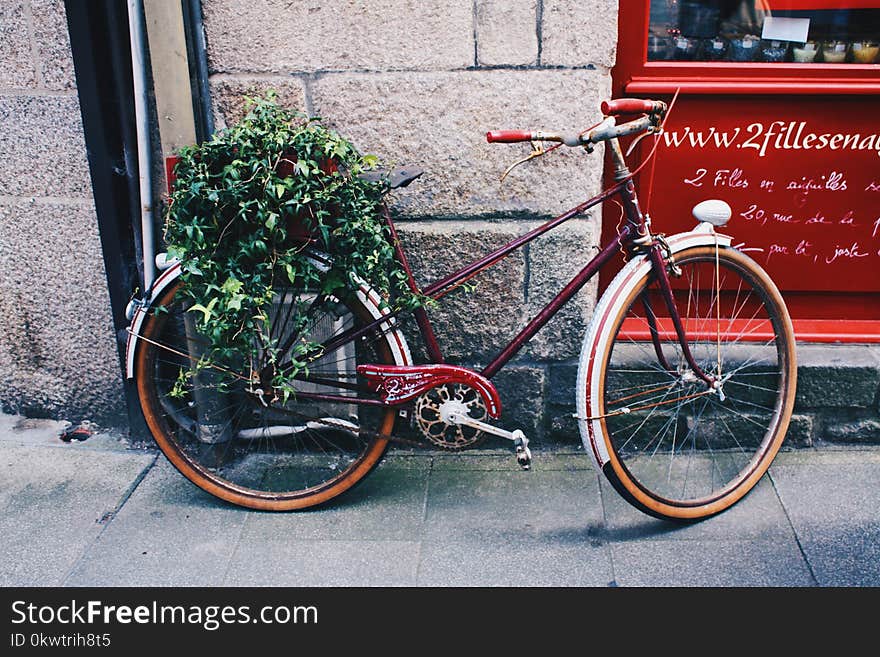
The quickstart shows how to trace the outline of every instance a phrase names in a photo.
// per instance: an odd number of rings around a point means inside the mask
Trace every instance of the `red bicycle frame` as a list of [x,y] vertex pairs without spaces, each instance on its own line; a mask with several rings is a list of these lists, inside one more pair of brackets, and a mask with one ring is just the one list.
[[[616,239],[603,248],[511,341],[480,373],[487,378],[492,378],[558,311],[567,302],[589,281],[610,258],[630,241],[634,228],[644,222],[633,192],[631,205],[638,211],[639,223],[630,222],[622,228]],[[618,184],[572,209],[552,219],[474,262],[452,273],[421,291],[426,296],[437,299],[479,273],[493,266],[512,253],[535,239],[601,202],[619,190],[626,190],[626,184]],[[425,309],[421,307],[414,311],[428,355],[435,362],[445,362]],[[397,258],[403,266],[413,291],[419,291],[399,240],[395,239],[394,244]],[[395,237],[396,233],[392,219],[386,209],[385,220]]]
[[[404,269],[410,290],[434,299],[439,298],[535,239],[618,193],[626,220],[614,240],[602,248],[583,268],[480,372],[480,376],[490,379],[509,362],[530,339],[619,251],[630,253],[638,249],[646,251],[657,273],[657,281],[687,362],[698,376],[711,385],[714,380],[698,366],[689,349],[666,269],[666,259],[661,242],[651,236],[647,219],[640,208],[635,188],[617,138],[608,142],[616,180],[612,186],[595,196],[423,289],[419,288],[402,247],[392,218],[386,206],[383,214],[398,261]],[[413,311],[423,343],[431,362],[441,364],[446,362],[424,306]],[[390,319],[402,313],[402,308],[355,330],[350,330],[332,338],[322,345],[324,352],[329,352],[376,329]],[[357,399],[324,393],[299,393],[303,397],[348,403],[385,404],[390,402],[373,399]],[[660,335],[656,326],[650,326],[651,335],[661,366],[667,367],[660,348]]]

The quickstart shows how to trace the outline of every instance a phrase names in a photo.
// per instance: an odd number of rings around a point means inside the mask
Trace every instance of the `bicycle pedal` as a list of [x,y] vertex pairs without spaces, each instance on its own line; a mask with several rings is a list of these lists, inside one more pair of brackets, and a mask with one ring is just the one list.
[[518,463],[523,470],[530,470],[531,462],[531,454],[527,447],[518,446],[516,449],[516,459]]
[[515,448],[515,453],[517,462],[523,470],[530,470],[532,457],[531,453],[528,447],[528,440],[520,429],[513,432]]

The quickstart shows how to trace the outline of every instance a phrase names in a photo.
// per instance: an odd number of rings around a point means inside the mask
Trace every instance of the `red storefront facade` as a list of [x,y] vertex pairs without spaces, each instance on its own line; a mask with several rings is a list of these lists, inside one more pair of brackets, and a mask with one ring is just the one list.
[[[672,233],[692,227],[691,207],[705,198],[723,198],[734,210],[728,229],[737,243],[768,270],[786,296],[799,340],[825,342],[880,342],[880,44],[880,0],[762,0],[731,4],[721,0],[620,0],[618,61],[613,73],[614,97],[629,96],[669,99],[679,92],[657,154],[652,183],[645,168],[641,185],[652,189],[649,209],[657,232]],[[606,207],[604,233],[614,230],[618,212]]]

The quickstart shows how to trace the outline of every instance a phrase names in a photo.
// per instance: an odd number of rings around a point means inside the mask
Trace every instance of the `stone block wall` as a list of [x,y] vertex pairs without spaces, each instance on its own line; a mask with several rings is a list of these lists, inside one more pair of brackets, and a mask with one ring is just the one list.
[[821,442],[844,443],[880,444],[880,345],[841,345],[803,344],[798,346],[799,371],[798,388],[793,420],[793,428],[789,433],[795,445],[813,445]]
[[[212,96],[218,128],[242,116],[242,95],[273,87],[287,106],[321,117],[364,150],[389,163],[420,166],[426,175],[392,196],[392,209],[419,281],[426,285],[600,191],[602,157],[563,149],[514,170],[502,186],[498,178],[509,164],[529,153],[527,145],[487,145],[484,134],[492,128],[527,128],[571,131],[588,127],[600,119],[598,104],[610,94],[610,67],[614,64],[617,26],[617,3],[613,0],[373,0],[271,1],[207,0],[203,3]],[[472,293],[453,292],[431,316],[449,362],[473,366],[487,363],[594,254],[600,231],[598,211],[547,234],[472,281],[477,287]],[[554,368],[574,363],[595,301],[595,284],[590,284],[495,378],[506,404],[502,424],[543,438],[550,421],[544,405],[564,393],[552,390]],[[575,432],[556,437],[574,447],[578,440]],[[573,406],[572,386],[565,393]]]
[[[541,128],[571,130],[586,127],[598,119],[598,103],[610,93],[610,70],[615,58],[617,8],[615,0],[263,0],[205,0],[203,4],[215,115],[219,128],[242,115],[242,95],[274,87],[285,104],[323,118],[366,150],[393,164],[414,164],[427,170],[419,181],[392,196],[392,206],[418,278],[427,284],[600,190],[600,157],[560,151],[515,170],[502,186],[497,179],[506,166],[527,152],[524,145],[488,145],[482,135],[492,128]],[[7,0],[0,4],[0,201],[0,409],[28,415],[119,422],[124,416],[124,402],[63,3],[59,0]],[[432,316],[449,361],[477,367],[489,361],[596,250],[600,218],[595,212],[546,235],[478,278],[472,294],[453,293]],[[824,442],[880,444],[880,346],[800,345],[798,398],[788,444],[809,447]],[[572,413],[579,344],[595,303],[595,286],[588,286],[495,379],[505,402],[504,427],[522,427],[541,444],[578,445]]]
[[99,421],[124,417],[123,392],[85,146],[63,1],[59,0],[5,0],[0,5],[0,297],[0,407],[3,411],[75,420],[85,418]]

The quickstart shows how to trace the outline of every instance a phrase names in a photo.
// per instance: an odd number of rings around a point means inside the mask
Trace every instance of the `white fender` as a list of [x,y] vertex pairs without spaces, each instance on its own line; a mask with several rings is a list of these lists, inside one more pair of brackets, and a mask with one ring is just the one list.
[[[579,362],[576,390],[576,406],[579,431],[585,450],[592,456],[595,467],[600,471],[610,458],[603,439],[600,420],[587,420],[600,405],[599,395],[601,370],[601,363],[597,362],[596,355],[602,353],[613,336],[608,325],[619,313],[623,304],[638,282],[652,267],[646,255],[641,255],[629,261],[613,280],[598,302],[584,339]],[[730,247],[732,238],[715,232],[711,223],[701,223],[693,231],[677,234],[666,238],[673,255],[689,248],[700,246]]]
[[[128,329],[128,336],[126,348],[126,373],[128,378],[133,378],[135,374],[135,357],[139,335],[149,310],[165,289],[179,277],[181,272],[180,263],[175,263],[162,274],[154,283],[148,301],[138,306],[135,311]],[[388,342],[396,365],[412,365],[412,358],[405,337],[397,326],[396,320],[392,318],[378,326],[389,337]],[[358,286],[357,296],[374,319],[378,319],[390,313],[378,293],[363,280],[356,277],[355,281]]]

